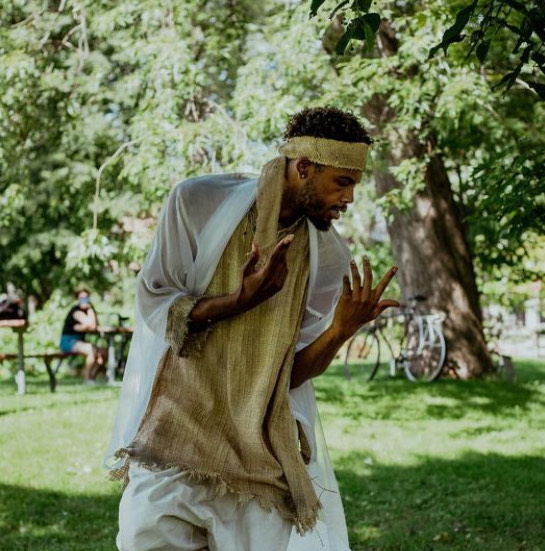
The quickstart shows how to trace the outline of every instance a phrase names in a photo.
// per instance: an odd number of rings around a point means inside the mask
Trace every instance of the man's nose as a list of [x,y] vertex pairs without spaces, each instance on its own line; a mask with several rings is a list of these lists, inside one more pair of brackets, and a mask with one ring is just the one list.
[[342,199],[343,203],[348,204],[353,202],[354,198],[354,190],[352,186],[349,186],[349,187],[345,189],[343,195]]

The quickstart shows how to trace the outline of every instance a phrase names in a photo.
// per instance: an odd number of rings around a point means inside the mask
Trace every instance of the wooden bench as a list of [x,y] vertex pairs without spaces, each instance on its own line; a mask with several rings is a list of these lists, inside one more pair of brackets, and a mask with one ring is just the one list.
[[[49,376],[49,384],[51,392],[55,392],[57,383],[56,376],[65,358],[79,355],[72,352],[67,353],[59,352],[45,352],[47,353],[35,354],[25,354],[24,358],[42,358]],[[18,354],[0,354],[0,363],[5,360],[18,360]],[[57,365],[53,368],[51,364],[54,359],[58,359]]]

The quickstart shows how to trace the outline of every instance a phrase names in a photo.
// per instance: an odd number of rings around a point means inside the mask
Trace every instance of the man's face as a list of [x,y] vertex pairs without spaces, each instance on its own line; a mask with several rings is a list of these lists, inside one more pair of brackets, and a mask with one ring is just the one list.
[[332,220],[340,218],[341,213],[345,212],[348,204],[353,202],[354,186],[361,180],[362,171],[325,166],[323,167],[315,167],[309,177],[303,181],[296,195],[296,199],[300,211],[309,218],[318,230],[327,231],[331,226]]

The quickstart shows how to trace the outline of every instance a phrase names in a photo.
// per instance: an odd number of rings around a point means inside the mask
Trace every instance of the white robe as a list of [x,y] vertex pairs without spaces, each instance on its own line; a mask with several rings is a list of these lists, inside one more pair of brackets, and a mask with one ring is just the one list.
[[[105,458],[105,468],[112,469],[120,466],[120,461],[115,459],[115,453],[133,440],[147,406],[159,361],[167,350],[165,335],[168,310],[176,299],[184,295],[202,296],[209,285],[226,245],[240,221],[255,201],[258,178],[239,174],[202,176],[177,184],[166,202],[160,215],[157,230],[145,263],[137,278],[135,318],[135,329],[130,348],[111,442]],[[290,401],[294,418],[302,424],[311,448],[311,461],[308,467],[323,507],[316,529],[304,536],[299,536],[294,529],[288,551],[348,551],[348,541],[345,518],[336,481],[329,459],[317,411],[312,382],[308,382],[290,391]],[[310,258],[309,283],[306,310],[296,346],[296,352],[311,344],[330,324],[342,287],[342,277],[349,272],[350,253],[344,241],[333,228],[326,232],[320,232],[308,221]]]

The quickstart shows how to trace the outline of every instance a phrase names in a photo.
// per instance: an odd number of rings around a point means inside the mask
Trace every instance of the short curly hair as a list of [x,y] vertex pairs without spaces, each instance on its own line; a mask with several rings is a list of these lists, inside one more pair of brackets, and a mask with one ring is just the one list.
[[354,114],[348,111],[344,111],[331,106],[308,108],[296,113],[289,118],[283,138],[287,139],[295,137],[308,136],[319,138],[323,138],[353,143],[357,142],[371,144],[373,141],[363,126]]

